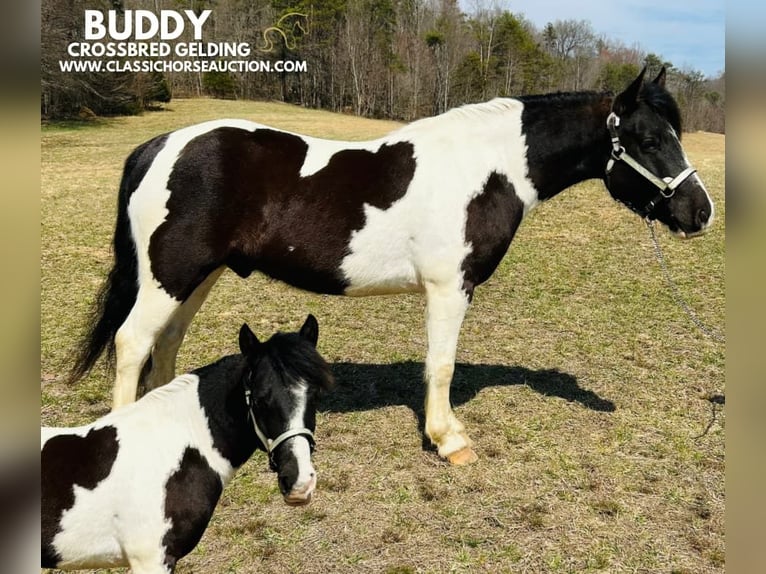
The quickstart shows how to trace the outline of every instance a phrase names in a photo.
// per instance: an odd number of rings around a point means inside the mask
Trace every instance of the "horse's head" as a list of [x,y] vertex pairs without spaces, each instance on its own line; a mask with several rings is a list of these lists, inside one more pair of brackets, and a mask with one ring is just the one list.
[[311,460],[314,444],[318,390],[330,388],[333,381],[329,366],[317,352],[318,326],[316,319],[310,314],[298,333],[278,333],[262,344],[246,324],[241,327],[239,337],[240,348],[247,361],[249,369],[245,390],[253,426],[261,446],[269,455],[270,468],[278,474],[278,483],[286,504],[297,505],[309,503],[318,479]]
[[691,237],[705,232],[713,222],[714,206],[703,184],[689,163],[681,144],[681,118],[677,104],[665,88],[665,69],[651,82],[644,83],[645,68],[628,88],[614,99],[607,124],[612,140],[611,158],[608,163],[605,181],[611,195],[641,216],[661,221],[678,237]]

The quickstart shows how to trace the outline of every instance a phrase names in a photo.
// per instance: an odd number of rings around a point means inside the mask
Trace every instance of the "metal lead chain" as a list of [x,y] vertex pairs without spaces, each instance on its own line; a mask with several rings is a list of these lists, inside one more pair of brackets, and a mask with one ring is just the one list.
[[675,301],[687,315],[692,322],[707,336],[718,342],[725,343],[724,339],[720,334],[703,323],[681,295],[679,290],[672,278],[654,229],[653,221],[646,219],[646,224],[649,229],[654,248],[655,253],[666,281],[670,288]]

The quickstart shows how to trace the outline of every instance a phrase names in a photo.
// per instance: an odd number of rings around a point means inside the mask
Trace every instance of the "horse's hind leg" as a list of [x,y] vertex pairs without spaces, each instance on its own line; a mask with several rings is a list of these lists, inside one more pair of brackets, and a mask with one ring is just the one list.
[[167,383],[175,377],[176,361],[178,351],[184,339],[186,332],[194,317],[206,299],[213,286],[225,268],[221,267],[212,272],[193,292],[172,315],[168,323],[159,335],[151,352],[151,370],[145,382],[146,390],[151,390]]
[[151,281],[141,283],[135,303],[129,315],[117,332],[115,339],[116,353],[116,379],[113,394],[113,409],[135,401],[139,379],[143,365],[146,361],[159,334],[167,325],[175,311],[180,307],[181,303]]
[[468,296],[462,291],[451,285],[426,283],[427,307],[427,326],[428,348],[425,374],[427,385],[425,408],[426,413],[425,430],[431,442],[437,446],[439,455],[447,459],[453,464],[464,464],[473,462],[477,459],[463,425],[457,420],[450,405],[449,392],[454,369],[459,332],[468,306]]

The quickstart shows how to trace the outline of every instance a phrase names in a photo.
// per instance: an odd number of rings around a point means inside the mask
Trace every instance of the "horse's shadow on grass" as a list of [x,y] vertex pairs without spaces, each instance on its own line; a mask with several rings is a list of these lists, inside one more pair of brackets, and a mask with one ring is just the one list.
[[[334,363],[332,368],[336,381],[336,388],[322,399],[320,409],[332,412],[349,412],[371,410],[387,406],[402,405],[411,409],[417,416],[421,433],[425,430],[424,410],[425,384],[423,380],[424,366],[422,362],[408,361],[390,364]],[[579,403],[586,408],[596,411],[613,412],[616,407],[612,401],[602,398],[592,391],[581,388],[573,375],[554,369],[531,370],[525,367],[458,363],[455,367],[455,372],[451,386],[450,399],[453,406],[459,406],[473,399],[484,387],[524,385],[545,396],[552,396]]]

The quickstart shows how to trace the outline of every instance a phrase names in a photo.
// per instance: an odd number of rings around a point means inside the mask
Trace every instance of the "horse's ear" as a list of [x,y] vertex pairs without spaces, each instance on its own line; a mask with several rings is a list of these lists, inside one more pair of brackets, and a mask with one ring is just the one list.
[[261,343],[256,336],[245,322],[241,327],[239,333],[239,345],[241,353],[246,356],[251,356],[258,353]]
[[318,341],[319,327],[316,318],[311,314],[309,314],[300,330],[300,336],[310,342],[315,348]]
[[628,114],[637,108],[638,97],[646,71],[646,67],[644,67],[635,80],[621,93],[614,99],[613,110],[618,116]]
[[665,66],[663,66],[657,76],[653,81],[653,83],[664,89],[665,88],[666,78],[666,70]]

